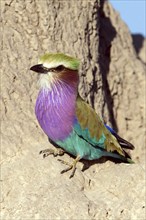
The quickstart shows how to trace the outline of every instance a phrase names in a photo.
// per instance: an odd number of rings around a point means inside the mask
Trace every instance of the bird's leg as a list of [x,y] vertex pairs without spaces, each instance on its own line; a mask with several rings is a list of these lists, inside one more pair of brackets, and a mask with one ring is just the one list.
[[63,149],[59,148],[54,148],[56,149],[48,149],[42,150],[38,153],[43,154],[43,158],[44,158],[52,154],[54,157],[59,156],[57,155],[62,156],[63,155],[65,151]]
[[82,158],[78,155],[76,158],[76,160],[75,158],[72,164],[71,164],[63,160],[59,159],[57,160],[64,164],[69,166],[69,167],[61,171],[61,174],[63,174],[63,173],[68,171],[72,169],[72,172],[70,176],[71,179],[74,175],[76,168],[76,166],[77,162]]

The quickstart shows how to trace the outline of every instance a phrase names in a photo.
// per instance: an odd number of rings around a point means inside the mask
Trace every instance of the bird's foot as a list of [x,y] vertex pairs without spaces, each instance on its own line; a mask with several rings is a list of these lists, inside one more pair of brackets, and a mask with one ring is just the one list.
[[65,151],[64,150],[60,148],[55,148],[57,149],[48,149],[42,150],[38,153],[43,154],[43,158],[44,158],[52,154],[54,157],[59,156],[57,155],[62,156],[63,155]]
[[72,178],[74,176],[76,168],[76,166],[77,162],[82,158],[79,156],[77,156],[76,159],[75,158],[72,164],[70,164],[70,163],[60,159],[57,160],[64,164],[68,166],[69,167],[61,171],[61,175],[62,174],[72,169],[72,172],[69,178]]

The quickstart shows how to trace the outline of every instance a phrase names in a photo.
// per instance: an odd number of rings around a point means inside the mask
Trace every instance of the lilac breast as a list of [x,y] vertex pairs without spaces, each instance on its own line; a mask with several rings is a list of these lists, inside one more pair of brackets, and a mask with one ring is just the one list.
[[53,86],[52,90],[46,89],[41,89],[40,91],[36,102],[35,111],[36,116],[41,127],[48,137],[53,140],[56,141],[65,139],[71,132],[73,127],[73,123],[75,118],[75,111],[76,93],[75,88],[73,88],[67,85],[68,84],[62,85],[58,84]]

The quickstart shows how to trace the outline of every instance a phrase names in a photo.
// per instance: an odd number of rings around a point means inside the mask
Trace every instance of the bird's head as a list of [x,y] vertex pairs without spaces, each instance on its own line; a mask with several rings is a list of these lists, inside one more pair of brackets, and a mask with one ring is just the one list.
[[56,82],[61,81],[67,83],[71,83],[75,84],[76,83],[78,84],[79,77],[78,74],[79,65],[80,63],[78,59],[69,56],[61,53],[52,54],[51,52],[40,57],[39,62],[38,64],[31,67],[30,70],[34,71],[40,74],[40,78],[39,83],[40,81],[40,87],[44,88],[48,88],[51,89],[52,85]]

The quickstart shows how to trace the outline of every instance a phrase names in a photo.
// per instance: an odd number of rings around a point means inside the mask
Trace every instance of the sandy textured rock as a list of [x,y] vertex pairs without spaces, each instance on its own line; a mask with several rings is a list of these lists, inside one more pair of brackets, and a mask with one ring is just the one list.
[[[105,79],[105,99],[108,104],[110,111],[110,113],[116,121],[112,119],[111,121],[114,127],[118,129],[120,134],[129,140],[133,142],[135,146],[139,146],[133,153],[134,158],[138,157],[142,157],[145,147],[144,143],[145,143],[145,128],[146,124],[145,115],[146,110],[145,107],[144,95],[145,93],[145,65],[137,57],[133,44],[132,38],[129,31],[127,27],[123,22],[120,17],[111,6],[112,5],[108,4],[104,4],[104,9],[105,13],[102,19],[102,23],[100,33],[102,40],[100,52],[102,54],[101,65],[102,75],[106,75]],[[106,32],[106,26],[110,27]],[[106,90],[107,86],[110,89]],[[111,106],[113,107],[111,110]]]
[[[13,0],[1,1],[1,14],[2,34],[0,47],[3,52],[1,68],[1,89],[2,93],[1,102],[1,213],[1,219],[73,219],[124,219],[145,219],[145,189],[144,126],[145,106],[144,102],[145,84],[145,65],[137,56],[132,44],[132,39],[128,29],[119,16],[108,3],[96,1],[76,1],[30,0],[21,1]],[[80,70],[80,94],[116,129],[126,138],[134,143],[137,148],[131,153],[136,162],[132,165],[124,164],[116,164],[110,161],[99,163],[91,163],[83,161],[78,163],[78,167],[74,179],[69,179],[69,172],[61,175],[60,171],[66,167],[51,156],[44,160],[39,154],[40,150],[53,146],[49,144],[47,138],[39,127],[34,114],[34,106],[38,91],[37,82],[37,75],[29,71],[30,66],[36,63],[39,55],[48,51],[55,52],[61,51],[80,58],[82,63]],[[67,154],[62,157],[68,161],[73,160]],[[89,168],[81,172],[84,162]]]

